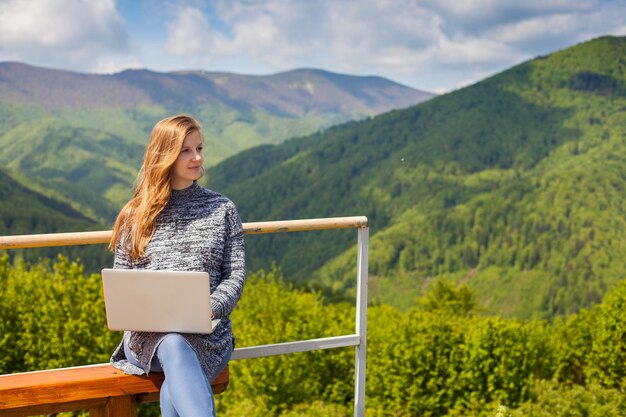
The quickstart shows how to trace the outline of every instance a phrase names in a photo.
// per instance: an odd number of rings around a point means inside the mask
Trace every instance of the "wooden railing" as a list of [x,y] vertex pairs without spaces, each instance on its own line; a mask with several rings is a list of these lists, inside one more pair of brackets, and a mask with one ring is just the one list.
[[[111,241],[112,231],[96,231],[90,232],[43,234],[8,236],[0,236],[0,249],[32,248],[94,244],[107,244]],[[243,223],[244,234],[264,234],[284,232],[290,232],[367,227],[368,223],[366,216],[353,217],[329,218],[261,222]]]
[[[138,403],[158,401],[160,388],[164,378],[163,373],[153,372],[148,376],[128,375],[108,364],[88,366],[4,375],[0,375],[0,417],[19,417],[89,409],[91,417],[135,417]],[[227,388],[229,380],[229,371],[227,366],[211,384],[214,395],[221,393]]]
[[[0,375],[0,416],[26,416],[36,414],[89,409],[92,416],[123,417],[136,416],[136,403],[158,400],[158,390],[162,381],[162,374],[152,373],[150,377],[125,375],[108,364],[6,375]],[[354,417],[363,417],[365,412],[365,388],[368,251],[369,232],[367,217],[349,217],[243,223],[244,234],[259,234],[351,228],[358,228],[356,324],[355,334],[276,344],[238,348],[233,353],[231,359],[235,360],[316,350],[351,346],[355,346],[355,386]],[[0,237],[0,249],[13,249],[110,243],[112,231],[85,232],[11,236]],[[216,393],[223,391],[228,384],[229,377],[227,368],[212,384]]]

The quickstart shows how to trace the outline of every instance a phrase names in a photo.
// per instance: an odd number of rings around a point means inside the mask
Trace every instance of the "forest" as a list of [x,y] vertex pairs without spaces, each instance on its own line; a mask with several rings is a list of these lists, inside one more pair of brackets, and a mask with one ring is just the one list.
[[[368,216],[371,232],[370,272],[374,279],[372,294],[374,301],[409,310],[432,279],[446,278],[469,285],[484,306],[493,314],[524,319],[566,317],[600,301],[607,291],[626,276],[622,260],[626,257],[624,200],[626,153],[626,37],[603,37],[524,63],[468,87],[439,96],[411,108],[390,112],[367,120],[333,127],[311,136],[292,139],[282,144],[245,151],[208,170],[206,184],[232,197],[246,221],[362,215]],[[330,301],[353,295],[354,235],[337,233],[264,237],[255,239],[249,251],[251,269],[266,268],[274,261],[283,266],[287,281],[322,291]]]
[[[434,283],[415,307],[405,311],[386,305],[371,306],[368,311],[368,345],[366,402],[367,416],[553,416],[592,417],[623,416],[626,411],[626,400],[623,395],[626,377],[626,282],[622,282],[598,304],[561,321],[521,320],[487,316],[470,288],[440,279]],[[96,274],[85,275],[82,264],[60,256],[55,260],[35,263],[11,262],[5,254],[0,260],[0,335],[0,373],[5,373],[107,362],[121,335],[107,330],[100,276]],[[228,390],[218,397],[218,413],[224,416],[352,416],[354,351],[351,347],[236,361],[231,362],[231,380]],[[286,282],[283,272],[277,266],[249,274],[243,296],[232,316],[238,347],[354,333],[355,308],[349,303],[326,304],[321,294],[303,291]],[[156,404],[148,404],[139,411],[142,416],[158,415]]]

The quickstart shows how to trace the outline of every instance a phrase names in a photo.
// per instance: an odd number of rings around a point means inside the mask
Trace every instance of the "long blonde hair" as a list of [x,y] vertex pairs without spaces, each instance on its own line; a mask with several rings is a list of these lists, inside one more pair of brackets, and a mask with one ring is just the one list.
[[137,177],[135,190],[132,198],[121,210],[113,227],[113,233],[108,250],[115,251],[119,245],[126,250],[132,260],[137,260],[142,256],[146,247],[153,235],[156,227],[156,219],[162,211],[170,198],[172,168],[180,153],[185,137],[196,130],[202,135],[201,125],[193,117],[186,115],[177,115],[159,121],[153,128],[145,152],[143,163]]

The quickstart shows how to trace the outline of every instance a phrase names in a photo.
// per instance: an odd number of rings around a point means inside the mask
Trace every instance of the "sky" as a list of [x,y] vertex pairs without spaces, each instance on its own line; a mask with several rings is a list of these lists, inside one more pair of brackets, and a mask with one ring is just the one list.
[[90,73],[112,73],[131,68],[145,68],[160,72],[184,70],[224,71],[245,74],[270,74],[298,68],[317,68],[334,72],[358,75],[378,75],[418,89],[439,93],[450,91],[473,83],[525,61],[603,35],[626,36],[626,0],[0,0],[0,61],[18,61],[38,66]]

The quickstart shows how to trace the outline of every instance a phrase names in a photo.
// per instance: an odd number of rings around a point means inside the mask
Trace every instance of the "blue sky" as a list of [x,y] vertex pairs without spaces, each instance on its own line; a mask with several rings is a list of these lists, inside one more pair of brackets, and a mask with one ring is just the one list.
[[359,75],[379,75],[410,86],[428,91],[445,92],[470,84],[538,55],[543,55],[601,35],[626,35],[626,0],[210,0],[0,0],[0,61],[20,61],[35,65],[91,73],[112,73],[128,68],[146,68],[160,72],[195,69],[253,74],[266,74],[306,67]]

